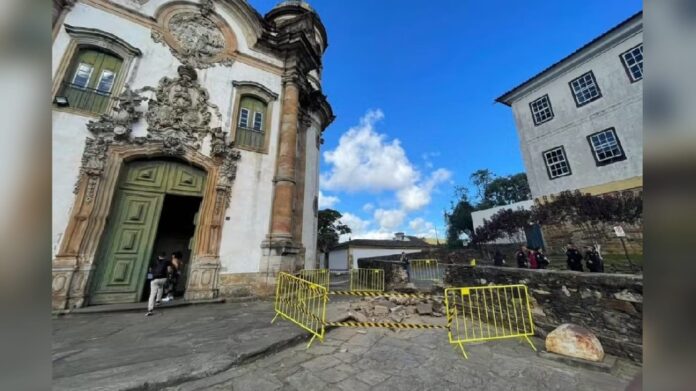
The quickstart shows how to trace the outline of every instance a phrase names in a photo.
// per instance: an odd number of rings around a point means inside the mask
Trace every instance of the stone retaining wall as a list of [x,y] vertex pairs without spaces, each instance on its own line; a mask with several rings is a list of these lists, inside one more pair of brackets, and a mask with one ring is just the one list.
[[630,359],[637,362],[642,362],[642,325],[643,279],[640,275],[583,273],[549,270],[534,270],[488,266],[482,266],[473,268],[456,265],[450,265],[446,271],[445,282],[447,286],[474,286],[492,284],[500,285],[521,283],[528,286],[537,333],[542,337],[562,323],[574,323],[592,330],[600,340],[606,353]]

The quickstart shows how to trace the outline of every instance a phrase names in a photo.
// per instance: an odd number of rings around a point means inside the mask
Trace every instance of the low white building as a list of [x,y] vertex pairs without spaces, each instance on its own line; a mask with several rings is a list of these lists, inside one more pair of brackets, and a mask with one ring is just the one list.
[[[490,220],[493,215],[504,209],[517,210],[530,210],[534,204],[534,200],[528,200],[502,206],[499,206],[483,210],[472,212],[472,219],[474,230],[484,225],[484,220]],[[493,242],[495,244],[500,244],[521,243],[526,240],[524,231],[520,231],[519,234],[512,237],[506,237],[498,239]]]
[[362,258],[366,258],[399,254],[403,252],[407,254],[420,252],[429,248],[429,244],[423,240],[412,236],[408,236],[398,233],[393,240],[388,240],[356,239],[341,243],[334,247],[329,253],[329,263],[328,268],[331,270],[348,270],[354,268],[358,268],[358,260]]
[[321,87],[322,57],[328,45],[326,31],[317,13],[302,0],[283,1],[264,16],[252,8],[246,0],[54,0],[52,56],[53,186],[53,309],[64,309],[96,304],[142,301],[148,265],[158,252],[183,251],[185,263],[185,298],[204,299],[234,293],[236,289],[264,289],[278,271],[293,271],[316,264],[317,204],[321,134],[335,117]]
[[642,188],[643,147],[643,25],[641,11],[508,92],[495,100],[512,108],[529,185],[534,199],[568,190],[579,190],[585,193],[598,194]]

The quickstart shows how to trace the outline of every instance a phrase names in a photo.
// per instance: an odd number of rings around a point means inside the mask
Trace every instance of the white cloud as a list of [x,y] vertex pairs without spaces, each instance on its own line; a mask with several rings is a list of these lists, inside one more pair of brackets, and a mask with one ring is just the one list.
[[374,213],[374,218],[379,226],[381,231],[389,231],[393,233],[403,222],[406,216],[406,212],[402,210],[397,209],[387,210],[381,209],[377,209]]
[[432,172],[428,180],[420,184],[415,184],[413,185],[398,191],[397,196],[403,208],[407,211],[413,211],[418,210],[429,204],[431,200],[431,194],[437,185],[450,179],[452,175],[450,171],[441,168]]
[[359,191],[368,191],[397,190],[412,185],[418,178],[419,174],[407,157],[398,139],[388,141],[386,135],[375,132],[375,123],[385,117],[381,110],[370,110],[360,119],[360,124],[349,129],[340,139],[336,149],[324,152],[324,158],[332,167],[329,173],[322,175],[321,184],[323,188],[331,190],[340,190],[352,192]]
[[[320,175],[320,184],[322,189],[334,192],[392,192],[393,201],[387,201],[388,208],[377,208],[371,201],[362,206],[362,211],[373,215],[371,219],[363,219],[351,213],[344,213],[343,221],[350,226],[353,232],[343,236],[341,240],[364,238],[380,239],[391,238],[396,231],[405,231],[404,223],[410,213],[425,208],[432,201],[432,195],[440,184],[451,180],[452,173],[444,168],[434,169],[431,159],[440,153],[434,152],[422,154],[421,158],[425,161],[426,172],[422,172],[412,164],[398,139],[389,139],[386,134],[376,132],[376,124],[385,117],[380,109],[368,111],[360,120],[359,124],[352,127],[340,137],[338,145],[335,149],[326,151],[323,156],[330,169]],[[415,236],[435,236],[435,226],[421,218],[412,220],[415,228],[409,225]],[[320,193],[320,205],[334,205],[341,201],[335,196],[328,196]]]
[[321,191],[319,191],[318,198],[318,205],[319,209],[332,208],[338,203],[341,202],[339,198],[335,196],[330,196],[326,195]]
[[425,237],[432,238],[436,237],[436,228],[434,224],[420,217],[414,219],[409,222],[409,227],[413,236],[420,237]]

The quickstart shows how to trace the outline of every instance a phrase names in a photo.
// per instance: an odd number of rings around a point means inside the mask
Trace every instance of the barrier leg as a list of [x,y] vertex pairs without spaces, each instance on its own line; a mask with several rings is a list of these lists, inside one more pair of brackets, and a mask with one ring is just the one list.
[[524,337],[526,340],[530,345],[535,352],[537,351],[536,347],[534,345],[531,341],[528,336],[525,335]]
[[462,343],[461,342],[459,343],[458,344],[466,360],[467,358],[468,360],[468,357],[465,351]]
[[277,318],[279,314],[277,312],[276,314],[273,319],[272,318],[271,324],[273,324]]
[[312,343],[316,337],[316,335],[313,335],[307,346],[307,349],[309,349]]

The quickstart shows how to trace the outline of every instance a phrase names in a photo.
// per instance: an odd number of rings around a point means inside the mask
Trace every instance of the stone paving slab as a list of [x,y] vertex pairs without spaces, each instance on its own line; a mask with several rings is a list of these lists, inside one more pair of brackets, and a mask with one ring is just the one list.
[[145,317],[144,313],[128,313],[73,315],[65,315],[53,320],[53,386],[55,390],[109,390],[156,389],[192,380],[213,376],[260,354],[264,354],[307,339],[307,333],[290,323],[281,321],[269,324],[274,315],[272,301],[257,301],[248,303],[233,303],[192,306],[159,310],[153,317]]
[[[232,368],[218,375],[214,382],[203,380],[186,383],[167,389],[171,391],[219,390],[244,390],[263,391],[286,390],[308,391],[339,390],[353,391],[372,390],[378,391],[431,390],[535,390],[624,390],[639,369],[628,363],[621,373],[605,373],[571,366],[541,357],[531,350],[526,341],[508,340],[467,345],[469,360],[464,359],[458,348],[450,345],[445,332],[438,330],[401,330],[397,332],[381,329],[360,330],[339,328],[328,333],[325,342],[341,341],[332,352],[298,345],[241,367]],[[532,339],[538,348],[544,345],[540,339]]]

